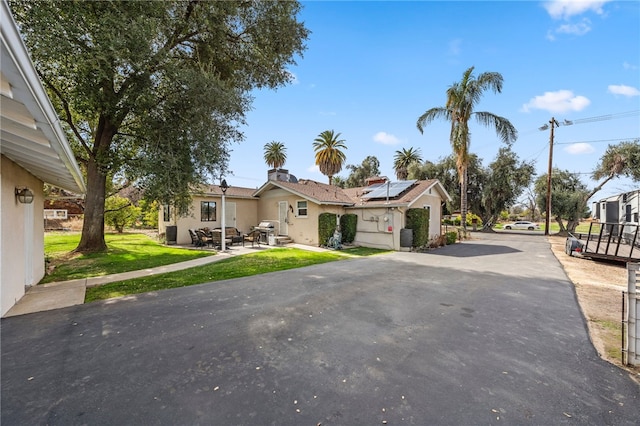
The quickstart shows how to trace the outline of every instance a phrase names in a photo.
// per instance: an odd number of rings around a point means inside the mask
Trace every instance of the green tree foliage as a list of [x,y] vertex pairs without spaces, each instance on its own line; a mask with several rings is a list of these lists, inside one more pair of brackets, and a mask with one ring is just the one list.
[[346,187],[347,180],[344,178],[340,176],[333,176],[332,182],[333,180],[333,185],[338,187],[341,188],[346,188],[347,186]]
[[[622,142],[616,145],[609,145],[607,149],[596,166],[592,175],[593,180],[603,179],[590,191],[580,180],[578,175],[565,171],[556,169],[552,170],[551,189],[551,214],[559,225],[561,234],[572,233],[588,210],[587,203],[589,199],[602,189],[605,184],[614,179],[621,176],[628,177],[635,181],[640,181],[640,144],[638,140]],[[538,205],[542,210],[547,211],[546,195],[547,191],[547,174],[536,179],[534,190]],[[566,228],[562,220],[567,220]]]
[[144,190],[146,197],[177,207],[180,212],[185,212],[190,204],[190,188],[224,174],[228,163],[228,145],[243,138],[237,127],[244,123],[245,112],[250,108],[252,90],[256,88],[275,88],[290,82],[291,76],[287,69],[304,50],[309,31],[296,19],[301,7],[296,1],[278,2],[216,1],[194,2],[172,1],[155,2],[121,1],[49,1],[11,0],[11,6],[39,74],[49,92],[55,107],[72,135],[76,154],[86,172],[87,188],[83,233],[77,251],[88,252],[105,250],[104,233],[105,189],[107,178],[123,172]]
[[366,185],[366,179],[372,177],[381,175],[379,170],[380,164],[378,159],[374,156],[367,156],[360,165],[347,165],[346,168],[350,173],[345,182],[345,188],[352,188],[361,187]]
[[150,201],[146,199],[142,199],[139,203],[139,207],[141,211],[140,218],[139,216],[140,225],[144,228],[158,229],[159,213],[159,203],[156,201]]
[[[453,200],[446,203],[446,212],[450,214],[459,209],[461,201],[460,192],[460,188],[455,156],[451,155],[440,159],[435,163],[430,161],[426,161],[422,164],[413,163],[408,169],[408,179],[416,179],[420,180],[431,179],[437,179],[447,191]],[[482,161],[477,155],[473,153],[469,155],[469,160],[467,168],[468,179],[467,198],[469,207],[471,211],[476,211],[481,202],[482,196],[481,190],[484,177]]]
[[340,133],[335,134],[333,130],[326,130],[319,134],[313,143],[315,153],[315,164],[319,166],[320,172],[329,177],[329,185],[332,185],[332,177],[340,172],[346,159],[346,155],[343,150],[347,149],[344,139],[339,139]]
[[469,149],[471,140],[468,123],[471,117],[475,117],[476,121],[483,126],[495,128],[497,134],[504,143],[511,143],[517,139],[517,132],[515,128],[506,118],[487,112],[475,110],[485,91],[490,89],[495,93],[501,93],[503,80],[502,74],[495,72],[485,72],[475,77],[473,73],[474,67],[470,67],[463,74],[461,81],[455,83],[447,89],[446,106],[431,108],[424,113],[417,119],[417,128],[422,134],[425,127],[437,118],[444,119],[451,123],[450,142],[455,156],[461,190],[461,212],[464,225],[467,208],[467,171],[470,153]]
[[406,180],[408,175],[408,167],[415,163],[420,163],[422,160],[420,149],[414,149],[412,146],[408,149],[402,148],[402,150],[397,150],[395,153],[393,166],[398,180]]
[[105,223],[115,229],[118,233],[122,233],[125,227],[130,227],[134,225],[140,216],[142,210],[138,207],[135,207],[128,199],[115,195],[114,195],[107,198],[105,202]]
[[[585,210],[587,201],[591,192],[583,182],[581,182],[579,175],[568,171],[555,168],[552,170],[551,187],[551,215],[559,225],[561,234],[568,232],[573,232],[581,219]],[[537,199],[537,203],[543,211],[547,211],[547,173],[537,178],[535,182],[535,191]],[[568,220],[565,228],[564,220]]]
[[630,178],[635,181],[640,181],[640,142],[637,138],[636,140],[622,142],[616,145],[609,145],[593,173],[591,177],[595,180],[604,179],[599,184],[597,188],[599,190],[605,184],[612,179],[623,176]]
[[531,183],[535,174],[534,162],[519,161],[517,154],[508,147],[501,147],[493,162],[488,167],[485,171],[484,183],[482,189],[482,194],[481,209],[475,211],[480,213],[483,221],[490,230],[490,225],[495,223],[501,212],[513,205]]
[[268,166],[275,169],[279,169],[283,167],[286,161],[286,148],[282,142],[273,141],[264,145],[264,160]]

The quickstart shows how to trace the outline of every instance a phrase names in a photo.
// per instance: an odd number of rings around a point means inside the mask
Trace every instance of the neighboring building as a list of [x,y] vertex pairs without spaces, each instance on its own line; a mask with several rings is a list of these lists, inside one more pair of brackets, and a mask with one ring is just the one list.
[[639,217],[640,209],[640,189],[619,194],[594,202],[592,207],[592,217],[601,222],[640,225]]
[[[258,189],[232,187],[227,190],[225,200],[225,225],[234,227],[245,233],[264,220],[275,224],[275,235],[285,236],[297,243],[314,246],[326,243],[318,241],[318,216],[323,213],[332,213],[338,216],[349,213],[358,215],[357,231],[354,243],[357,245],[400,250],[400,230],[405,226],[406,210],[410,208],[425,208],[430,210],[430,238],[441,234],[442,204],[451,199],[438,180],[388,182],[385,177],[368,181],[369,186],[358,188],[344,189],[311,180],[297,179],[285,169],[268,171],[268,180]],[[206,227],[216,228],[221,226],[221,202],[222,192],[218,186],[211,186],[203,194],[195,195],[191,214],[186,217],[176,217],[166,208],[160,213],[159,232],[166,232],[166,226],[177,226],[177,244],[189,244],[191,239],[187,230]]]
[[38,77],[6,2],[1,0],[0,22],[2,39],[0,63],[0,93],[1,97],[0,120],[0,188],[0,307],[2,317],[23,296],[27,287],[37,284],[45,274],[44,247],[44,200],[43,187],[46,183],[81,194],[86,192],[82,176],[54,109]]

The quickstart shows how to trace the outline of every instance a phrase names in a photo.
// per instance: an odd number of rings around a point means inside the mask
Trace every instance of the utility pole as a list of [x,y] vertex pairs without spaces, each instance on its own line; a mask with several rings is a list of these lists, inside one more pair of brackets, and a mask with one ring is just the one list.
[[546,206],[545,229],[545,235],[549,235],[550,220],[551,210],[551,202],[552,162],[553,154],[554,132],[554,128],[560,125],[556,119],[553,116],[549,122],[550,126],[550,140],[549,144],[550,146],[548,168],[547,185]]

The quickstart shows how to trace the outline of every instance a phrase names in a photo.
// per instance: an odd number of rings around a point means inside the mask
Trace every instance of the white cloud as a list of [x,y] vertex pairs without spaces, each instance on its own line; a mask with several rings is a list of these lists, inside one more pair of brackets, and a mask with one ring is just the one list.
[[308,172],[313,173],[320,173],[320,170],[318,166],[314,164],[314,165],[308,167],[307,170]]
[[389,134],[385,132],[378,132],[373,136],[373,140],[384,145],[395,145],[400,143],[400,140],[395,136],[391,134]]
[[449,42],[448,48],[449,46],[449,54],[453,56],[456,56],[460,54],[461,50],[462,39],[454,39]]
[[526,112],[530,112],[531,109],[536,109],[545,110],[550,112],[554,112],[562,113],[570,111],[580,111],[587,107],[591,102],[589,99],[583,96],[575,96],[571,90],[560,90],[555,92],[546,92],[541,96],[537,96],[531,99],[528,103],[523,105],[521,111]]
[[623,64],[623,68],[626,70],[637,70],[639,66],[631,64],[625,61]]
[[300,83],[298,79],[296,74],[288,70],[286,70],[285,73],[288,74],[290,82],[292,85],[296,85]]
[[602,6],[612,0],[555,0],[544,3],[544,7],[553,19],[567,19],[573,16],[582,14],[589,11],[594,12],[599,15],[605,14]]
[[567,34],[571,34],[581,36],[587,33],[591,30],[591,21],[585,18],[582,22],[575,24],[564,24],[559,26],[555,31],[556,33]]
[[565,148],[564,149],[567,153],[576,155],[593,153],[595,150],[590,144],[586,143],[574,143],[570,145],[569,145]]
[[626,97],[640,96],[640,92],[637,88],[629,86],[623,85],[608,85],[608,92],[617,95],[628,96]]

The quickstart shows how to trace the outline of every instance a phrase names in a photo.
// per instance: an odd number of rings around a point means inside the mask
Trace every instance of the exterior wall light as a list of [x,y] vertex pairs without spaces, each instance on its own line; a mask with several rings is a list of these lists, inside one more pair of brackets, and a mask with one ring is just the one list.
[[19,203],[24,204],[30,204],[33,202],[34,196],[33,192],[29,189],[25,187],[26,188],[15,188],[15,196]]

